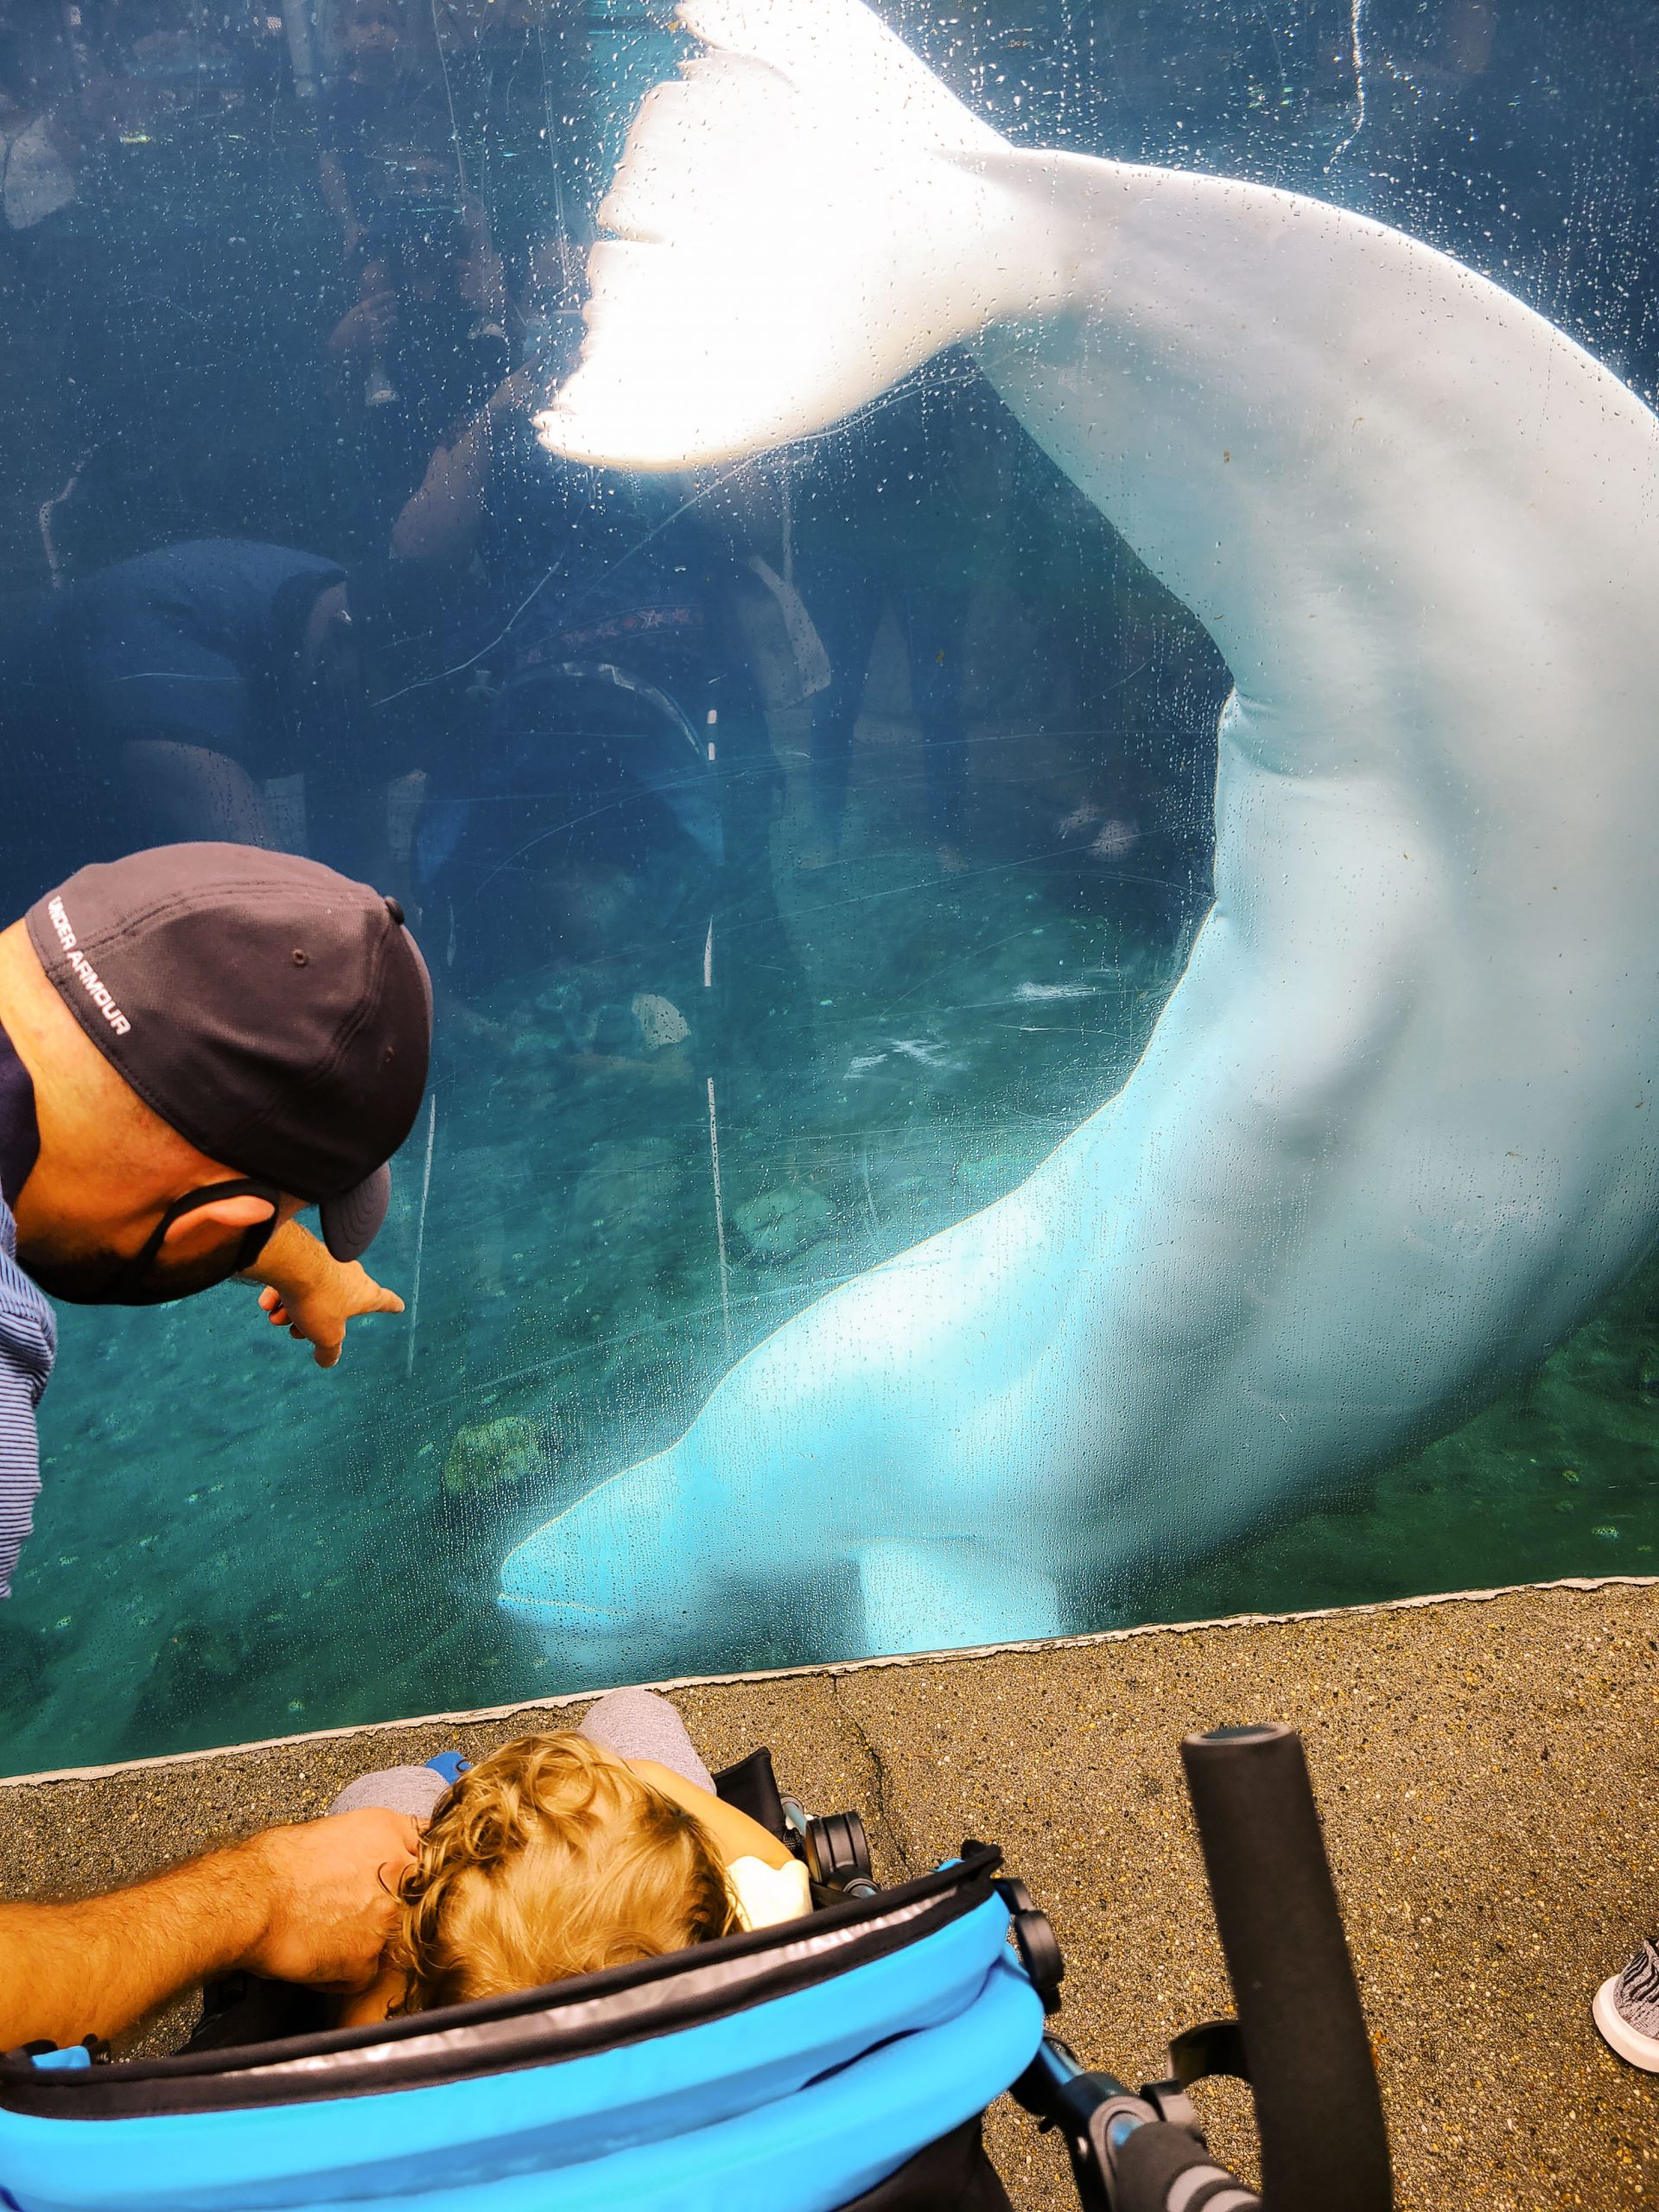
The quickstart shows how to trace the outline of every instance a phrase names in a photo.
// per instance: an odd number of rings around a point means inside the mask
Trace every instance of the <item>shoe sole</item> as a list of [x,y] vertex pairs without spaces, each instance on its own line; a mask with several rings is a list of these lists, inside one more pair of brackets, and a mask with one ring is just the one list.
[[1594,2024],[1611,2050],[1634,2066],[1649,2074],[1659,2074],[1659,2039],[1635,2030],[1619,2013],[1614,2002],[1620,1976],[1611,1976],[1597,1991],[1592,2007]]

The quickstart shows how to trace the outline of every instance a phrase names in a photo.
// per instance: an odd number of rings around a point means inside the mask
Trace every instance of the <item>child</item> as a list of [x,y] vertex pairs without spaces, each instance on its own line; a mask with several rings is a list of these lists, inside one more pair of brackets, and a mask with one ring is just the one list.
[[720,1800],[675,1710],[652,1693],[613,1692],[593,1707],[578,1731],[520,1737],[461,1774],[448,1790],[433,1769],[402,1768],[360,1778],[335,1802],[335,1812],[375,1802],[419,1814],[433,1808],[416,1863],[402,1884],[404,1917],[373,1985],[342,2004],[342,2026],[527,1988],[685,1948],[744,1928],[772,1924],[811,1909],[806,1871],[766,1829]]

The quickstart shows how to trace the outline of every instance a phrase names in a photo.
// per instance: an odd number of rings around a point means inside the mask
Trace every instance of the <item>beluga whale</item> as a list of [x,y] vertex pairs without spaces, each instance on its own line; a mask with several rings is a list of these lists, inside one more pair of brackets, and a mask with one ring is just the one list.
[[1543,1357],[1645,1254],[1659,1226],[1659,422],[1606,367],[1516,297],[1427,244],[1334,205],[1243,181],[1012,145],[971,113],[859,0],[683,0],[701,52],[643,102],[601,219],[581,361],[538,422],[548,445],[581,461],[642,471],[710,467],[811,434],[855,410],[944,346],[965,345],[1026,429],[1211,632],[1235,682],[1219,728],[1212,907],[1133,1074],[1010,1195],[820,1297],[740,1360],[675,1446],[601,1483],[505,1560],[500,1601],[601,1669],[685,1654],[756,1583],[842,1572],[863,1611],[851,1641],[870,1654],[1035,1637],[1071,1626],[1065,1582],[1209,1550],[1457,1424]]

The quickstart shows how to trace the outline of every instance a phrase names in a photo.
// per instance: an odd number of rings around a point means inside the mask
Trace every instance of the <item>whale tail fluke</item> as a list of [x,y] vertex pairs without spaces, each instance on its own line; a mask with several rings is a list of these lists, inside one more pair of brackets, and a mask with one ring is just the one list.
[[744,56],[767,66],[823,108],[836,108],[862,132],[931,144],[938,151],[966,155],[996,151],[1006,142],[960,101],[912,50],[860,0],[684,0],[678,12],[681,23],[714,53]]
[[578,368],[537,423],[546,445],[577,461],[646,470],[711,466],[812,433],[854,410],[931,355],[1004,311],[1009,256],[997,253],[999,187],[989,172],[1010,150],[855,0],[690,0],[683,18],[709,48],[643,102],[600,220],[609,233],[590,254],[588,334]]

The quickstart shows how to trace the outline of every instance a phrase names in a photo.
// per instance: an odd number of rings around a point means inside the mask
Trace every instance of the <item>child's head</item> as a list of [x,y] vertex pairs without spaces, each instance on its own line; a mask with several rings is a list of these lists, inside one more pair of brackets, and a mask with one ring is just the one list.
[[356,0],[346,20],[346,45],[355,67],[372,72],[388,69],[396,62],[400,40],[398,19],[394,0]]
[[721,1936],[738,1924],[722,1865],[705,1830],[693,1815],[640,1780],[615,1756],[574,1732],[524,1737],[505,1745],[462,1776],[440,1803],[403,1887],[404,1920],[387,1955],[410,1976],[406,2009],[416,2010],[503,1993],[670,1952]]

